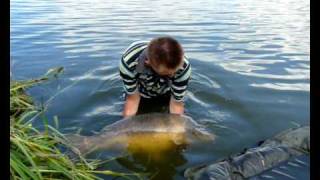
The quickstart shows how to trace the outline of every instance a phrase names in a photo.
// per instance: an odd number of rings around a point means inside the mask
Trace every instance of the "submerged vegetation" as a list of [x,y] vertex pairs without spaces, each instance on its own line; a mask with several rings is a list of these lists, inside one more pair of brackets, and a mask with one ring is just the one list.
[[[132,175],[135,177],[140,177],[136,174],[128,174],[115,172],[107,170],[96,170],[97,168],[102,162],[98,160],[90,160],[86,159],[79,153],[75,153],[77,156],[72,158],[62,152],[60,147],[70,148],[76,151],[77,149],[69,145],[63,135],[55,128],[47,123],[47,119],[43,115],[44,110],[35,105],[31,97],[26,94],[26,89],[55,77],[63,71],[63,68],[50,69],[43,77],[37,79],[20,81],[11,80],[10,85],[10,179],[32,179],[36,180],[49,179],[81,179],[85,180],[102,179],[97,175],[100,174],[114,176],[119,176],[127,179],[131,179]],[[40,117],[44,119],[44,124],[45,130],[41,132],[32,126],[32,122],[36,117]]]

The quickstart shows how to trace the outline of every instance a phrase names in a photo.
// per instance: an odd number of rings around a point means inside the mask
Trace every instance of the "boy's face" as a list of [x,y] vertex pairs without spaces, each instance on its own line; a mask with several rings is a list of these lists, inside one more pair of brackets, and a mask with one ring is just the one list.
[[160,76],[165,77],[173,77],[178,69],[180,68],[180,64],[177,68],[173,69],[170,69],[166,67],[164,66],[166,65],[159,64],[157,65],[152,62],[154,61],[147,60],[146,63],[148,65]]

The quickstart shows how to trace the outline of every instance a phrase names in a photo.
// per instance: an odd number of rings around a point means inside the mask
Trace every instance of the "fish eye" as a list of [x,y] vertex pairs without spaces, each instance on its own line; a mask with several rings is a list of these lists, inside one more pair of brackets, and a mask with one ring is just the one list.
[[193,130],[192,129],[191,133],[196,136],[198,137],[199,135],[199,133]]

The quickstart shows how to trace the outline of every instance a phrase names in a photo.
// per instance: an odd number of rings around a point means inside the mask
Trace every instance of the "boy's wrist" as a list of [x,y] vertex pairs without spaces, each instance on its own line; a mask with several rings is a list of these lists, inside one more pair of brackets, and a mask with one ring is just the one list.
[[136,114],[139,106],[140,99],[140,95],[137,91],[137,93],[131,95],[127,95],[124,107],[123,114],[124,117],[132,116]]
[[169,108],[170,109],[170,113],[175,114],[183,114],[184,112],[184,105],[183,101],[177,101],[173,99],[175,98],[171,97]]

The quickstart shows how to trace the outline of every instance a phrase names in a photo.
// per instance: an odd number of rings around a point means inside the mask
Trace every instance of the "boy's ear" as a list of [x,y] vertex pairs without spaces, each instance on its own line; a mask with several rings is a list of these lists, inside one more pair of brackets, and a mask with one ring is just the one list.
[[146,62],[145,63],[148,65],[150,65],[150,60],[148,59],[144,61]]

